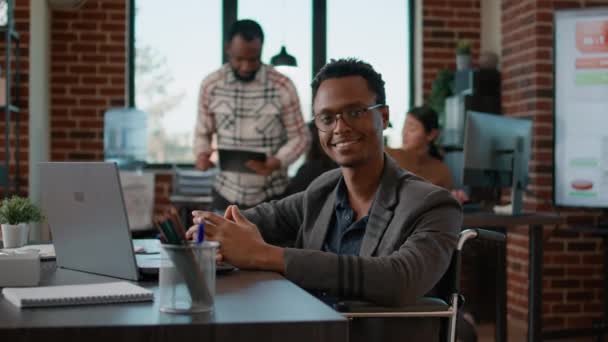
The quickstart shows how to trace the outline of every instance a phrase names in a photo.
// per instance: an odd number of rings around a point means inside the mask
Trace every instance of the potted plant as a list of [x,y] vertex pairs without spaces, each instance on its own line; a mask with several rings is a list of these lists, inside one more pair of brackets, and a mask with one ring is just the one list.
[[454,72],[448,69],[444,69],[439,71],[436,78],[432,83],[431,91],[427,100],[428,106],[432,108],[438,115],[439,124],[441,129],[445,126],[445,103],[446,99],[454,94]]
[[4,247],[7,248],[15,248],[23,246],[27,243],[29,234],[29,223],[34,222],[39,222],[44,218],[39,208],[34,205],[29,199],[16,196],[11,197],[4,199],[0,205],[0,221]]
[[471,68],[471,42],[466,39],[462,39],[457,42],[456,51],[456,62],[457,70],[465,70]]

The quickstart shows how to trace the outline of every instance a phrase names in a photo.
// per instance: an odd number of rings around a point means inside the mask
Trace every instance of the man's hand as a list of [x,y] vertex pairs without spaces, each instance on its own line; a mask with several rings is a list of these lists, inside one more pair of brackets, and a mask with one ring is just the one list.
[[281,162],[278,158],[274,157],[267,157],[265,162],[252,160],[247,161],[246,166],[256,172],[257,174],[267,176],[276,170],[281,169]]
[[210,160],[210,153],[202,152],[200,153],[199,153],[196,160],[195,167],[200,170],[205,171],[209,169],[210,168],[216,166]]
[[452,196],[462,204],[469,200],[469,198],[467,194],[463,190],[457,189],[459,190],[452,190],[451,192]]
[[242,269],[251,269],[266,270],[284,273],[283,249],[278,247],[267,244],[263,239],[256,225],[245,218],[240,212],[237,206],[232,205],[227,208],[224,217],[218,215],[210,212],[200,211],[193,211],[193,222],[196,224],[187,231],[187,238],[192,239],[197,235],[198,228],[198,224],[205,222],[205,238],[220,243],[220,252],[224,261],[228,262]]

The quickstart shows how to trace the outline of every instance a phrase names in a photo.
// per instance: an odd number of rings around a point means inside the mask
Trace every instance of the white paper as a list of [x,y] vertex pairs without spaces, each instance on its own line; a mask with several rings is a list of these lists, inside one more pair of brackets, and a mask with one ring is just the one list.
[[128,219],[131,230],[139,230],[150,229],[152,226],[152,221],[154,205],[154,173],[146,173],[125,171],[121,171],[120,176],[123,193],[128,216]]

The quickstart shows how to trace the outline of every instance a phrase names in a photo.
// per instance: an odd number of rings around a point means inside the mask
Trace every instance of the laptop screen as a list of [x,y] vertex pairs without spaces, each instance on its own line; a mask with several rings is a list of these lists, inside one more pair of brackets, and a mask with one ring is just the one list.
[[117,167],[114,163],[102,162],[40,162],[42,208],[48,222],[56,252],[57,266],[65,268],[133,280],[138,280],[138,274],[120,180]]

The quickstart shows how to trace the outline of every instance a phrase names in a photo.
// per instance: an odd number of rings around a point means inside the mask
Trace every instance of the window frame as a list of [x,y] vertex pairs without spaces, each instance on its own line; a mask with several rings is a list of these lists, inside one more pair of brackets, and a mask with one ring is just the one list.
[[[316,74],[327,62],[327,0],[312,0],[312,79]],[[135,107],[135,90],[136,86],[135,77],[135,2],[138,0],[128,0],[127,7],[128,14],[127,51],[127,105],[130,107]],[[416,63],[414,50],[415,46],[415,20],[416,0],[409,0],[409,25],[406,29],[409,34],[409,53],[410,57],[409,74],[409,80],[410,90],[409,107],[412,107],[415,102],[416,89],[415,88],[415,67]],[[236,21],[238,13],[238,0],[222,0],[222,29],[223,35],[220,49],[223,63],[227,63],[227,56],[225,55],[223,45],[226,40],[230,26]],[[164,170],[176,167],[192,167],[195,163],[145,163],[144,169],[160,169]]]

